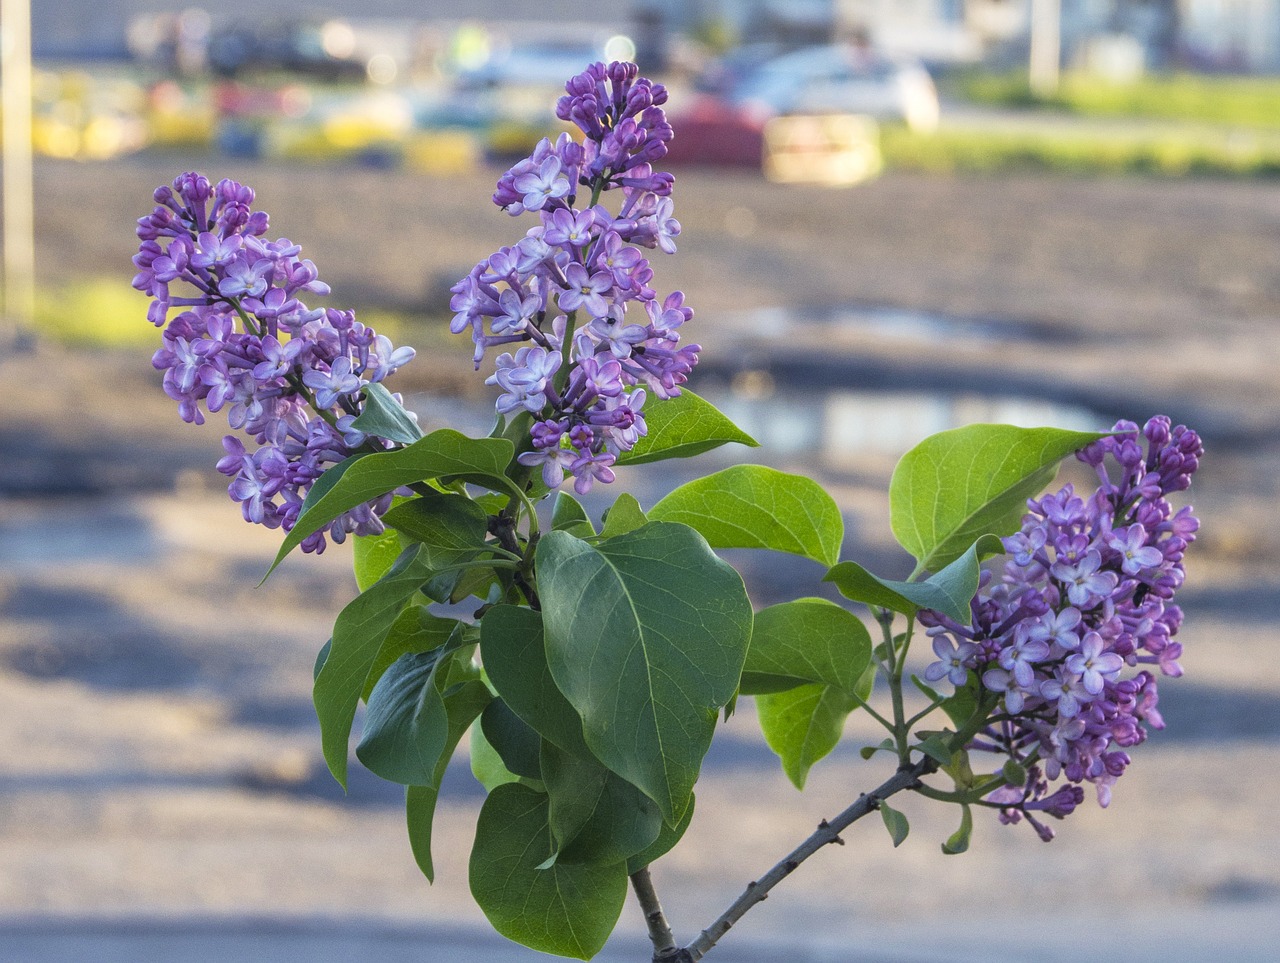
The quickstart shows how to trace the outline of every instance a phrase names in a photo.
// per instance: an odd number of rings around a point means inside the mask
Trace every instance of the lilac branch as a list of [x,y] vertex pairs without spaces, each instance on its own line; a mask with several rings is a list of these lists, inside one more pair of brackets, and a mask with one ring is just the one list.
[[813,834],[759,879],[751,882],[737,900],[678,955],[661,957],[655,952],[654,963],[672,960],[682,963],[697,963],[752,907],[766,899],[772,888],[796,870],[804,861],[830,843],[844,844],[839,834],[854,822],[879,808],[880,803],[899,792],[919,788],[921,777],[936,772],[938,761],[926,756],[910,766],[901,767],[892,777],[870,793],[862,795],[831,821],[823,820]]
[[673,963],[680,960],[682,952],[677,946],[674,935],[667,921],[652,882],[648,867],[645,867],[630,875],[630,880],[644,915],[650,939],[654,947],[653,963]]

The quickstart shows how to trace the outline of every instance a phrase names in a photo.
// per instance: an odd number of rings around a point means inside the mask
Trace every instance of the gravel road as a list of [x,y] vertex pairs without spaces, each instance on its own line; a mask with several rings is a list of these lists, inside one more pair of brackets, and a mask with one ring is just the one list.
[[[941,857],[951,815],[909,806],[912,837],[896,852],[878,826],[856,826],[848,847],[821,854],[728,937],[724,960],[1051,961],[1105,956],[1117,931],[1127,960],[1261,959],[1280,939],[1280,841],[1272,811],[1280,783],[1280,536],[1272,524],[1280,479],[1280,286],[1274,270],[1280,191],[1265,182],[888,178],[849,192],[773,186],[747,175],[690,171],[679,178],[680,255],[657,264],[659,286],[689,292],[709,385],[774,431],[763,457],[819,474],[847,512],[847,556],[893,561],[883,496],[892,450],[807,450],[773,420],[803,387],[829,411],[854,400],[892,426],[919,396],[946,395],[949,415],[968,417],[977,389],[1111,417],[1167,410],[1204,428],[1209,451],[1194,500],[1205,527],[1189,561],[1186,677],[1161,688],[1168,730],[1139,751],[1108,812],[1086,805],[1048,847],[1020,829],[981,824],[969,855]],[[178,424],[143,354],[100,354],[0,344],[0,724],[0,958],[17,960],[338,959],[338,949],[371,961],[537,958],[491,941],[467,892],[465,863],[478,796],[460,763],[439,814],[438,884],[428,888],[408,857],[395,788],[358,778],[345,800],[323,772],[309,699],[311,659],[352,585],[343,552],[288,563],[263,589],[254,589],[277,539],[241,523],[212,470],[219,433]],[[447,181],[358,169],[277,167],[175,157],[141,157],[99,166],[44,162],[37,167],[39,254],[45,283],[68,274],[117,274],[127,284],[130,230],[155,185],[187,166],[253,183],[278,232],[302,242],[336,292],[333,302],[440,311],[440,289],[521,228],[487,205],[494,169]],[[722,732],[699,787],[698,815],[686,843],[656,868],[657,880],[678,932],[692,934],[818,819],[884,776],[849,748],[818,767],[803,797],[790,788],[755,734],[749,707]],[[426,333],[402,386],[438,399],[460,384],[466,368],[438,336]],[[743,561],[758,595],[810,584],[814,573],[771,571]],[[642,931],[630,906],[609,960],[644,959]],[[635,469],[623,480],[647,501],[673,479]],[[863,390],[888,401],[869,410]],[[871,731],[852,719],[854,742]]]

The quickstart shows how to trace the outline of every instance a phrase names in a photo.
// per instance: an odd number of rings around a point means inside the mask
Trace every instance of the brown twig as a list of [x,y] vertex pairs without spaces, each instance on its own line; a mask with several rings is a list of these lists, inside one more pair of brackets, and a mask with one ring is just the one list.
[[[734,903],[693,941],[675,955],[663,956],[660,963],[696,963],[755,905],[766,899],[771,889],[794,871],[803,862],[826,845],[843,842],[839,834],[852,823],[877,809],[882,801],[901,791],[916,788],[921,777],[938,770],[938,761],[926,756],[910,766],[901,767],[894,775],[871,793],[862,795],[831,821],[823,820],[813,834],[758,880],[752,881]],[[654,962],[660,959],[655,951]]]

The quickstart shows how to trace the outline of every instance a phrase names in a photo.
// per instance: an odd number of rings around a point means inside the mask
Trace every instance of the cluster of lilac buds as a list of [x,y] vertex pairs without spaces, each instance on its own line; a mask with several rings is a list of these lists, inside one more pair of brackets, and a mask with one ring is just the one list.
[[[493,202],[511,214],[533,213],[540,221],[517,243],[490,255],[453,287],[451,331],[472,334],[477,369],[488,347],[522,344],[513,354],[503,352],[487,382],[502,389],[496,407],[503,416],[527,412],[534,420],[531,449],[518,456],[522,465],[541,466],[545,484],[556,488],[569,473],[582,494],[596,481],[612,482],[614,461],[647,432],[642,410],[648,392],[665,399],[677,395],[697,361],[698,344],[678,347],[678,329],[693,316],[679,291],[660,301],[650,284],[653,272],[640,247],[674,253],[680,226],[673,216],[671,175],[651,168],[665,153],[673,132],[660,105],[666,101],[666,89],[638,76],[635,64],[594,64],[568,82],[556,109],[559,118],[575,123],[585,136],[582,144],[563,133],[554,144],[545,139],[499,180]],[[617,216],[598,202],[603,192],[619,190],[622,198]],[[581,209],[575,207],[581,188],[591,196]]]
[[[1086,499],[1069,486],[1031,502],[1021,531],[1004,540],[1009,557],[1000,580],[989,579],[973,603],[973,627],[963,627],[936,612],[922,613],[938,659],[924,673],[926,680],[976,685],[999,696],[1002,708],[970,747],[1007,755],[1026,775],[1025,785],[1006,785],[987,798],[1011,824],[1024,816],[1046,842],[1054,834],[1035,814],[1063,818],[1083,800],[1082,781],[1095,785],[1100,805],[1108,805],[1112,786],[1131,761],[1126,750],[1146,740],[1147,727],[1162,728],[1155,673],[1179,677],[1182,645],[1174,640],[1183,616],[1171,599],[1184,578],[1183,555],[1200,524],[1187,507],[1175,512],[1165,496],[1188,488],[1203,449],[1196,432],[1157,416],[1140,429],[1130,421],[1117,423],[1114,434],[1088,446],[1076,456],[1096,469],[1101,485]],[[1067,781],[1050,794],[1050,783],[1061,776]],[[1115,478],[1107,466],[1112,460],[1119,467]]]
[[[352,312],[308,307],[299,297],[329,294],[311,261],[300,257],[300,247],[286,239],[267,241],[268,215],[250,210],[255,195],[250,188],[226,179],[215,185],[198,173],[185,173],[154,192],[155,210],[138,221],[139,250],[133,286],[153,297],[147,317],[165,332],[152,364],[164,373],[163,390],[178,403],[183,420],[202,425],[205,413],[226,409],[229,425],[250,435],[259,447],[250,452],[237,436],[227,435],[218,470],[232,479],[228,490],[248,521],[291,530],[308,489],[326,468],[361,450],[388,446],[351,426],[360,412],[364,385],[380,381],[414,356],[412,348],[394,348],[389,340],[356,321]],[[379,516],[390,506],[390,495],[352,510],[302,542],[303,551],[324,551],[326,533],[340,543],[351,532],[374,535],[384,530]],[[193,289],[175,297],[173,284]]]

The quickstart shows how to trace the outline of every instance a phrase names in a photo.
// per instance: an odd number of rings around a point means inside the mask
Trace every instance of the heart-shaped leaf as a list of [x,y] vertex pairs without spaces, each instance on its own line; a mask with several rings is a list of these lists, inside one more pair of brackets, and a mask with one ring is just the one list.
[[796,554],[830,565],[838,559],[844,531],[843,516],[831,496],[811,479],[756,465],[742,464],[680,486],[657,503],[648,513],[650,520],[681,522],[699,531],[713,548],[764,548]]
[[545,866],[556,850],[550,826],[548,796],[515,783],[498,786],[488,796],[480,811],[470,862],[470,884],[473,897],[496,930],[505,937],[538,951],[587,960],[599,951],[614,928],[624,902],[627,886],[626,863],[558,862]]
[[1028,498],[1038,493],[1053,480],[1059,460],[1105,435],[1052,428],[1022,428],[1009,425],[980,424],[946,431],[929,437],[905,454],[896,467],[890,483],[891,526],[900,544],[918,560],[920,570],[937,571],[957,558],[984,533],[1006,536],[1017,529]]
[[581,717],[586,745],[606,766],[640,788],[661,807],[668,824],[680,820],[710,741],[718,712],[735,694],[750,636],[753,613],[739,574],[712,552],[703,538],[685,525],[652,523],[594,546],[563,532],[549,532],[538,544],[536,558],[548,663],[555,683]]
[[741,688],[742,694],[754,694],[776,690],[768,686],[762,688],[752,685],[759,678],[780,677],[793,680],[787,688],[803,683],[824,683],[846,691],[853,691],[870,662],[872,645],[868,631],[858,617],[828,600],[807,598],[768,607],[756,613]]

